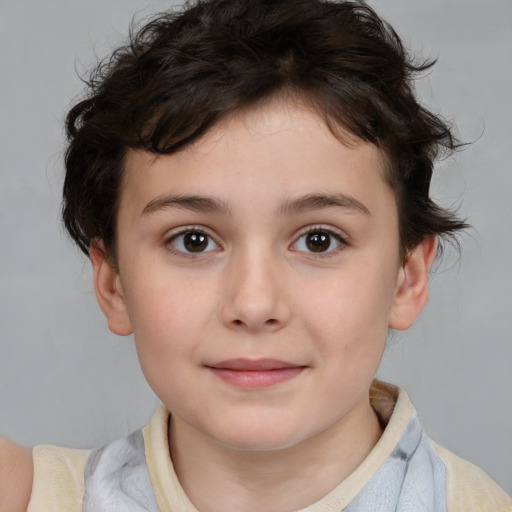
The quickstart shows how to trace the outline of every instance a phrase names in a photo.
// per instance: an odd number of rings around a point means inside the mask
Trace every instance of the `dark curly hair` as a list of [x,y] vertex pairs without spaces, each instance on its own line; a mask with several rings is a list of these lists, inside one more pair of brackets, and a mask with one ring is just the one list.
[[138,31],[132,30],[127,45],[119,48],[96,68],[88,81],[88,96],[71,109],[67,117],[68,146],[65,157],[66,174],[63,192],[63,220],[68,232],[85,254],[92,244],[101,239],[108,254],[115,260],[116,236],[116,216],[125,155],[129,147],[160,154],[177,152],[199,138],[228,114],[279,94],[290,94],[303,100],[321,115],[333,133],[341,138],[344,130],[379,147],[387,157],[386,179],[395,192],[398,207],[401,250],[403,257],[427,236],[450,236],[467,225],[453,213],[434,204],[428,196],[434,161],[441,153],[449,153],[458,147],[447,123],[418,104],[413,91],[413,77],[433,66],[433,61],[415,62],[404,48],[396,32],[363,2],[316,0],[199,0],[188,4],[180,11],[166,12],[155,17]]

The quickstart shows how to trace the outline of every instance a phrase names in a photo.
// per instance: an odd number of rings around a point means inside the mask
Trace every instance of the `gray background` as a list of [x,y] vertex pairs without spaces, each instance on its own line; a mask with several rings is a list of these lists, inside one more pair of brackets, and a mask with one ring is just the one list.
[[[65,237],[58,222],[60,189],[62,180],[63,118],[72,98],[83,89],[74,69],[85,70],[125,37],[132,15],[140,17],[168,7],[171,2],[132,0],[0,0],[0,432],[24,444],[52,443],[80,447],[96,445],[137,428],[147,420],[158,403],[141,376],[131,338],[118,338],[110,334],[95,302],[88,263]],[[508,0],[467,1],[457,0],[377,0],[370,3],[397,28],[407,45],[424,56],[440,57],[437,66],[417,87],[424,102],[458,124],[460,137],[475,144],[439,165],[434,194],[443,205],[458,205],[475,228],[462,241],[462,259],[450,250],[431,279],[431,301],[413,329],[392,336],[379,376],[406,387],[431,437],[484,468],[508,491],[512,492],[512,274],[510,260],[512,248],[512,187],[510,126],[512,118],[512,2]]]

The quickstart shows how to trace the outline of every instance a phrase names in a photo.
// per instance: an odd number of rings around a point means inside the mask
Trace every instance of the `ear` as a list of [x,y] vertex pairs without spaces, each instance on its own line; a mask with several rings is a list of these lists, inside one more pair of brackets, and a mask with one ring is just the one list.
[[106,317],[109,329],[114,333],[123,336],[128,335],[132,333],[132,328],[125,301],[119,273],[118,269],[110,262],[104,250],[101,241],[90,246],[90,257],[93,269],[94,285],[96,297],[99,305]]
[[429,237],[424,240],[409,253],[403,266],[399,271],[394,301],[389,322],[389,327],[393,329],[402,330],[408,329],[412,325],[423,309],[427,301],[429,292],[428,283],[429,272],[436,255],[437,249],[437,241],[436,237]]

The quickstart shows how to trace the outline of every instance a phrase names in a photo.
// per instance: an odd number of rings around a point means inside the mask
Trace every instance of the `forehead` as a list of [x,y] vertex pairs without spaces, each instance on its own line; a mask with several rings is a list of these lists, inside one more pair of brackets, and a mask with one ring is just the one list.
[[213,195],[242,209],[258,201],[267,203],[273,199],[282,202],[294,196],[316,193],[330,194],[341,193],[359,197],[361,201],[370,203],[368,210],[375,208],[392,193],[384,178],[385,158],[376,146],[356,139],[348,133],[343,133],[341,138],[334,136],[320,116],[303,105],[282,100],[275,100],[257,107],[237,112],[216,125],[204,136],[177,153],[169,155],[158,155],[132,150],[128,151],[121,193],[121,203],[141,212],[151,200],[168,193],[183,194]]

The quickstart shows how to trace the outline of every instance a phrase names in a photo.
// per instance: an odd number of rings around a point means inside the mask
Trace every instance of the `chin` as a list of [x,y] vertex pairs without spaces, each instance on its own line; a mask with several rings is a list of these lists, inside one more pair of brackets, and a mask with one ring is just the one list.
[[282,425],[278,427],[269,425],[262,425],[258,428],[257,426],[253,425],[249,427],[246,425],[241,425],[235,429],[224,430],[221,435],[215,436],[217,440],[225,446],[237,451],[260,452],[266,452],[277,451],[286,449],[303,441],[306,436],[302,436],[296,432],[293,432],[288,429],[284,429]]

